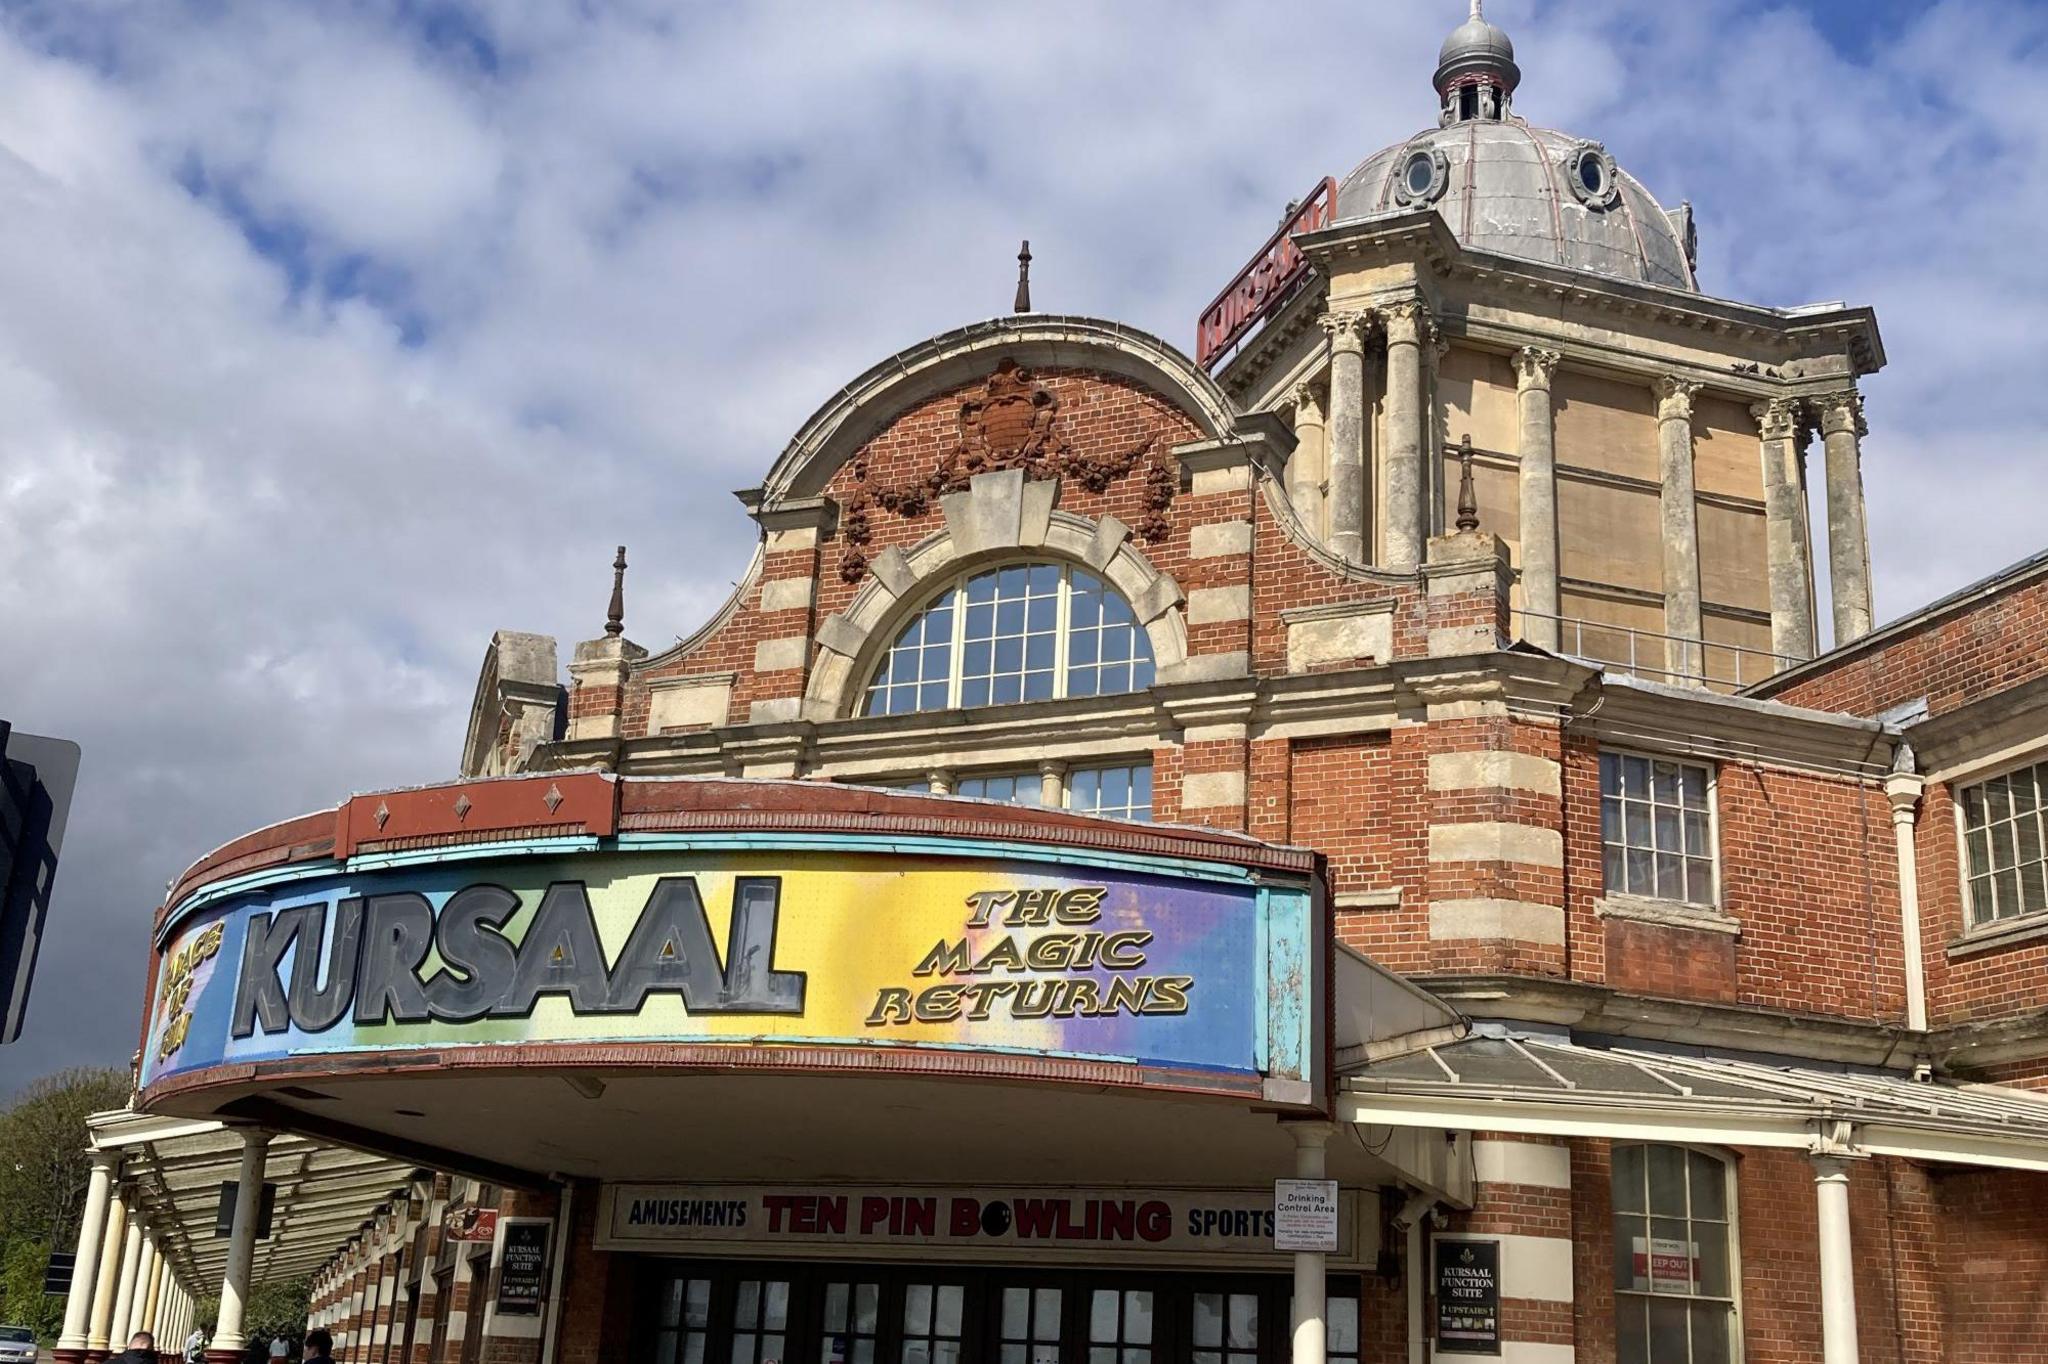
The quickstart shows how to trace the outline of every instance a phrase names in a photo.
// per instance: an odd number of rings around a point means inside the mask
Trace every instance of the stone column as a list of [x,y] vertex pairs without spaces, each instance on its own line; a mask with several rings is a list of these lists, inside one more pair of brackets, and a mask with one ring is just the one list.
[[1370,313],[1357,311],[1327,314],[1320,320],[1331,344],[1329,438],[1328,542],[1332,552],[1350,563],[1363,563],[1366,557],[1365,476],[1366,445],[1365,342],[1370,323]]
[[1422,349],[1433,330],[1428,310],[1419,299],[1394,304],[1383,312],[1387,348],[1386,453],[1384,466],[1385,546],[1386,568],[1402,572],[1414,572],[1422,562],[1428,539],[1428,492],[1431,480],[1426,458],[1429,445],[1428,413],[1424,395],[1425,371]]
[[1303,381],[1295,385],[1293,392],[1293,419],[1296,447],[1288,463],[1289,500],[1301,522],[1316,537],[1326,537],[1328,533],[1325,512],[1325,489],[1328,476],[1328,451],[1325,401],[1311,382]]
[[1810,659],[1814,653],[1811,570],[1805,538],[1806,510],[1801,472],[1803,458],[1804,414],[1796,400],[1778,399],[1752,406],[1751,411],[1759,426],[1767,522],[1768,568],[1773,653],[1796,659]]
[[1661,489],[1660,494],[1666,634],[1674,637],[1667,645],[1668,681],[1698,687],[1704,684],[1699,548],[1693,460],[1692,404],[1700,384],[1668,376],[1657,381]]
[[1860,464],[1860,438],[1867,433],[1860,394],[1851,389],[1821,397],[1817,403],[1825,450],[1831,583],[1834,626],[1833,647],[1840,647],[1869,633],[1874,624],[1864,490]]
[[1067,769],[1066,762],[1059,760],[1041,760],[1038,765],[1040,777],[1040,800],[1042,808],[1053,810],[1063,809],[1065,805],[1064,775]]
[[90,1156],[91,1166],[62,1327],[55,1354],[67,1364],[83,1359],[87,1348],[96,1276],[100,1262],[114,1177],[119,1165],[119,1154],[109,1151],[92,1151]]
[[112,1318],[119,1281],[120,1263],[126,1239],[127,1209],[123,1199],[116,1194],[110,1201],[93,1291],[87,1347],[87,1360],[104,1359],[108,1353]]
[[136,1284],[144,1247],[145,1229],[139,1216],[129,1219],[118,1280],[113,1314],[110,1319],[109,1337],[110,1345],[119,1345],[124,1351],[132,1328]]
[[126,1337],[147,1329],[148,1301],[152,1283],[156,1277],[160,1253],[157,1238],[154,1232],[146,1230],[144,1236],[129,1306],[128,1320],[123,1342],[125,1349]]
[[1519,412],[1519,508],[1522,602],[1525,613],[1521,635],[1532,644],[1555,651],[1559,646],[1560,573],[1552,379],[1561,357],[1557,351],[1528,346],[1514,356]]
[[167,1268],[161,1243],[154,1245],[146,1288],[140,1300],[142,1307],[141,1318],[137,1329],[154,1334],[157,1328],[157,1319],[160,1308],[163,1282]]
[[[1322,1251],[1294,1253],[1291,1334],[1291,1364],[1327,1364],[1326,1256]],[[1304,1122],[1289,1125],[1296,1144],[1294,1178],[1320,1181],[1326,1177],[1326,1147],[1332,1128],[1328,1123]]]
[[1848,1162],[1836,1157],[1812,1156],[1814,1166],[1818,1212],[1818,1245],[1823,1333],[1822,1364],[1859,1364],[1848,1182]]
[[219,1318],[207,1357],[222,1364],[236,1364],[245,1343],[244,1314],[250,1288],[254,1248],[259,1219],[267,1146],[273,1134],[261,1129],[243,1129],[240,1134],[243,1143],[225,1268],[221,1285]]

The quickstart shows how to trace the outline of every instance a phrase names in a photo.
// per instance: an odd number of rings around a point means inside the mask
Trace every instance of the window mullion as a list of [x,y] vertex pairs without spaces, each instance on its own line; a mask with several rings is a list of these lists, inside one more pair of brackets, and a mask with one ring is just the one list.
[[1053,694],[1055,699],[1064,699],[1067,695],[1068,648],[1070,631],[1071,568],[1062,567],[1056,592]]
[[957,710],[962,706],[962,682],[964,662],[965,623],[968,609],[967,592],[967,575],[962,575],[955,580],[951,589],[955,605],[951,627],[951,640],[948,682],[948,709]]

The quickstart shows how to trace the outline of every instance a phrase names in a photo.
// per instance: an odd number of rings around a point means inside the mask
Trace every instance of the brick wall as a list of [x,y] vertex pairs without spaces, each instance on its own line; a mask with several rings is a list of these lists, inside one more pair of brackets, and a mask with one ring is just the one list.
[[2048,632],[2048,571],[2039,570],[1992,598],[1961,604],[1900,631],[1898,635],[1852,647],[1838,662],[1779,686],[1765,685],[1758,692],[1796,705],[1873,716],[1894,705],[1926,696],[1931,715],[1939,715],[1976,699],[1990,696],[2048,674],[2048,652],[2041,645]]

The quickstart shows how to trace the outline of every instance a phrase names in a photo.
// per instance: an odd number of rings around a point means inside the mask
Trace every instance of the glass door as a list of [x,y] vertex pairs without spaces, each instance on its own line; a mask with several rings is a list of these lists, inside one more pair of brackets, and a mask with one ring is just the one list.
[[818,1364],[877,1364],[882,1294],[881,1282],[832,1279],[823,1284],[820,1310]]
[[962,1364],[966,1313],[966,1288],[963,1283],[937,1281],[920,1277],[912,1270],[912,1278],[901,1285],[900,1364]]
[[1088,1328],[1088,1364],[1151,1364],[1154,1358],[1156,1294],[1151,1288],[1123,1288],[1105,1286],[1089,1289]]
[[735,1288],[728,1358],[731,1364],[784,1364],[788,1337],[791,1288],[791,1280],[746,1278],[738,1281]]
[[1059,1287],[1024,1284],[1004,1284],[997,1290],[998,1312],[998,1364],[1061,1364],[1060,1349],[1064,1292]]

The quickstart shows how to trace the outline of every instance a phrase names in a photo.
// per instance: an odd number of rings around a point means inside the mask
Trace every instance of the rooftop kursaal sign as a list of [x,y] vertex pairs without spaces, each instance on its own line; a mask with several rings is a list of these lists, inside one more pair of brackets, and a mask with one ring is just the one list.
[[[986,807],[972,806],[977,836],[947,835],[963,807],[918,798],[869,796],[921,816],[931,833],[909,837],[820,816],[809,832],[750,830],[744,811],[686,832],[635,831],[630,815],[607,837],[503,837],[487,829],[460,846],[394,851],[360,840],[354,854],[190,886],[167,917],[142,1066],[147,1091],[203,1086],[223,1066],[278,1075],[436,1066],[455,1048],[495,1049],[507,1064],[547,1065],[550,1052],[574,1048],[581,1066],[598,1045],[619,1065],[675,1057],[679,1043],[708,1065],[720,1048],[782,1047],[792,1069],[851,1063],[887,1070],[892,1056],[938,1050],[976,1074],[1044,1074],[1077,1060],[1108,1065],[1110,1083],[1225,1092],[1308,1105],[1321,1098],[1321,903],[1313,876],[1286,877],[1212,856],[1175,855],[1176,834],[1069,818],[1020,838],[989,837]],[[439,807],[463,813],[506,803],[506,782],[487,801],[440,792]],[[343,809],[336,846],[365,828],[359,812]],[[1064,826],[1114,835],[1085,842],[1063,835]],[[755,783],[711,783],[742,795]]]
[[1328,227],[1335,219],[1337,188],[1334,179],[1326,177],[1291,208],[1283,224],[1202,314],[1198,322],[1196,360],[1203,369],[1213,371],[1222,358],[1260,322],[1284,301],[1309,271],[1309,264],[1293,240],[1295,235]]

